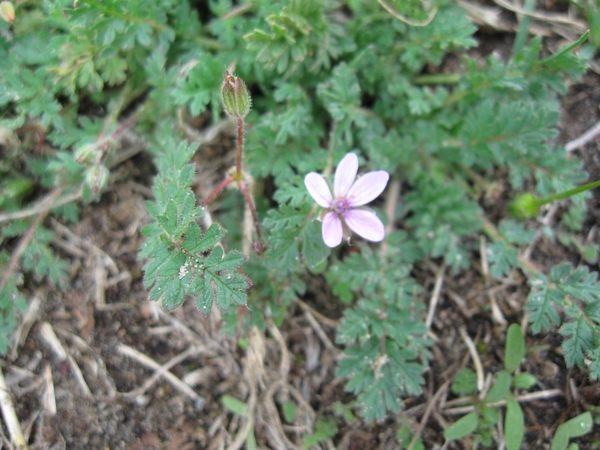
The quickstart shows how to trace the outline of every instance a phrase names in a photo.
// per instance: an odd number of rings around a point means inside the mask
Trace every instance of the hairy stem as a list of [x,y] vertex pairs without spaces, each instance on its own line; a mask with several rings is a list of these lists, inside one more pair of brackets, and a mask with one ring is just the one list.
[[217,197],[233,180],[234,182],[234,178],[233,176],[229,176],[220,183],[217,186],[201,204],[201,206],[205,207]]
[[238,133],[237,140],[237,145],[236,168],[236,176],[240,181],[242,177],[242,159],[244,139],[244,135],[243,130],[244,126],[244,122],[243,118],[238,118],[237,123],[237,128]]
[[262,240],[262,235],[260,229],[260,225],[258,219],[257,213],[253,203],[252,199],[243,179],[238,180],[238,184],[242,192],[250,210],[253,219],[257,234],[259,240]]

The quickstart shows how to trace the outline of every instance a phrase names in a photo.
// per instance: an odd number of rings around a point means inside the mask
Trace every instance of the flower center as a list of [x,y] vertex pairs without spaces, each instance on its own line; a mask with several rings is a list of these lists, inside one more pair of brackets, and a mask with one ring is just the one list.
[[334,211],[339,214],[343,213],[353,208],[350,204],[349,200],[344,197],[345,196],[340,196],[334,201],[332,206]]

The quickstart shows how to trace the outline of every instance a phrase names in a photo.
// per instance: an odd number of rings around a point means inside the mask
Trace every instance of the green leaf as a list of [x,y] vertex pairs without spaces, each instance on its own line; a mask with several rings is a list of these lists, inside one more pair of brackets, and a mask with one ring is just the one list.
[[569,437],[573,438],[585,435],[592,429],[593,425],[593,419],[591,414],[589,411],[579,415],[572,419],[571,419],[563,424],[568,430]]
[[484,400],[488,403],[494,403],[507,398],[509,391],[511,383],[511,377],[510,373],[506,370],[501,370],[498,374],[496,381],[486,396]]
[[232,396],[228,395],[224,395],[221,400],[224,407],[235,414],[242,417],[246,417],[248,413],[248,408],[246,403]]
[[542,274],[538,274],[530,278],[529,283],[532,288],[528,296],[524,309],[530,313],[529,318],[534,333],[538,333],[541,331],[546,331],[550,329],[551,325],[556,325],[560,323],[560,318],[556,309],[555,304],[562,304],[565,295],[556,289],[549,286],[548,279]]
[[337,427],[334,419],[330,418],[316,420],[315,426],[315,432],[311,435],[304,436],[303,441],[303,448],[309,449],[321,442],[325,441],[333,437],[337,431]]
[[490,274],[495,278],[500,279],[507,275],[513,267],[517,266],[519,264],[518,257],[518,252],[515,248],[504,243],[504,242],[499,241],[493,243],[487,247],[487,257],[490,264]]
[[180,279],[175,279],[169,281],[166,285],[164,292],[161,297],[163,308],[170,310],[174,309],[182,304],[185,300],[185,291],[183,283]]
[[557,429],[553,437],[551,445],[551,450],[564,450],[567,448],[569,440],[569,432],[568,428],[565,424],[561,424]]
[[507,336],[505,348],[505,367],[507,371],[512,372],[518,368],[525,355],[525,342],[523,334],[519,325],[517,324],[511,324],[507,331]]
[[512,382],[512,386],[517,389],[528,389],[532,387],[537,381],[535,376],[526,372],[517,374],[513,377]]
[[474,412],[469,413],[461,418],[445,430],[444,431],[444,437],[449,440],[453,440],[460,439],[474,432],[477,428],[479,421],[478,416],[476,411],[472,411]]
[[573,270],[572,266],[567,263],[552,267],[550,274],[551,280],[556,283],[559,289],[565,293],[583,301],[588,303],[596,301],[600,301],[600,281],[597,281],[598,275],[596,272],[590,272],[586,266],[581,266]]
[[321,230],[322,226],[321,222],[316,220],[310,222],[305,226],[301,235],[303,239],[301,249],[304,260],[308,266],[308,267],[313,268],[326,259],[330,254],[330,249],[324,244]]
[[287,423],[293,423],[296,417],[297,411],[297,409],[296,404],[290,401],[284,401],[282,405],[283,414],[285,419]]
[[[562,345],[562,347],[565,352],[565,360],[568,367],[573,367],[574,364],[580,367],[585,367],[585,362],[584,355],[592,351],[595,347],[594,332],[582,314],[577,320],[563,324],[559,331],[566,338]],[[573,313],[581,313],[575,306]]]
[[451,387],[452,392],[459,396],[463,396],[473,394],[477,391],[477,382],[476,384],[477,377],[476,373],[470,369],[464,367],[455,377]]
[[507,399],[505,422],[505,428],[506,446],[507,450],[517,450],[520,448],[524,434],[524,418],[522,410],[516,399],[511,394]]

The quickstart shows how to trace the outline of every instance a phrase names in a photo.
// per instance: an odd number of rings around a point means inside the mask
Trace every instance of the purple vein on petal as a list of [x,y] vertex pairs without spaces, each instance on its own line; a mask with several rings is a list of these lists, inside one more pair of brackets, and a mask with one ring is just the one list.
[[360,177],[351,188],[347,196],[352,206],[361,206],[370,202],[379,196],[385,188],[389,179],[389,174],[385,171],[376,171],[374,172],[370,172]]
[[307,189],[309,193],[318,204],[323,207],[327,208],[331,206],[332,200],[332,195],[329,186],[326,181],[321,175],[313,172],[307,174],[304,181]]
[[334,185],[334,192],[336,197],[345,196],[350,189],[358,171],[358,158],[356,154],[352,153],[348,153],[340,162],[335,172]]
[[365,239],[375,242],[381,241],[385,236],[385,231],[384,226],[380,219],[371,211],[354,209],[354,210],[347,211],[344,215],[345,221],[349,228],[354,232]]
[[343,228],[342,223],[340,219],[335,212],[329,212],[323,217],[322,230],[322,235],[324,242],[327,246],[332,248],[337,246],[341,243],[343,235]]

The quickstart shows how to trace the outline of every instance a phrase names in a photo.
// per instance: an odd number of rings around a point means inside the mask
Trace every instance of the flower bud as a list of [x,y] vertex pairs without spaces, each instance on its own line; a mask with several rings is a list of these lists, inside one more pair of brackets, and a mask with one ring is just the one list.
[[534,195],[530,193],[525,193],[514,198],[508,205],[509,213],[513,218],[520,219],[524,219],[535,218],[539,213],[540,207],[541,205],[538,198]]
[[110,173],[108,169],[103,165],[96,165],[87,170],[85,177],[85,181],[91,190],[93,194],[97,195],[105,188],[108,182]]
[[244,82],[238,77],[230,74],[227,70],[224,75],[224,79],[221,90],[222,102],[226,113],[230,116],[235,118],[242,119],[249,113],[251,106],[251,98]]
[[13,4],[9,1],[2,1],[0,4],[0,18],[1,18],[7,22],[12,25],[14,23],[15,19],[15,12]]
[[81,164],[88,165],[92,164],[94,160],[97,153],[97,149],[95,144],[86,144],[76,149],[74,156],[76,161]]

